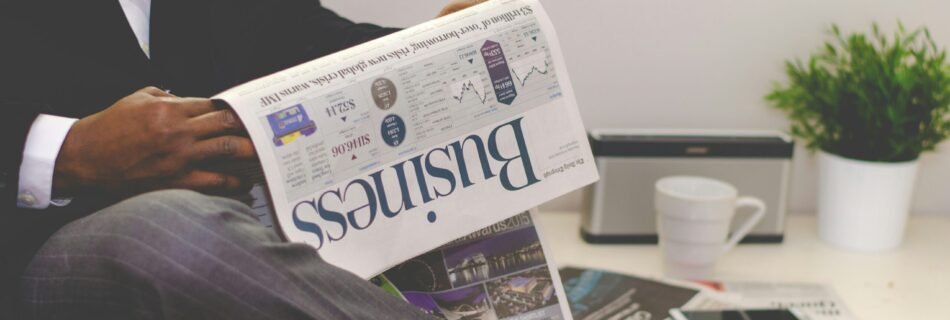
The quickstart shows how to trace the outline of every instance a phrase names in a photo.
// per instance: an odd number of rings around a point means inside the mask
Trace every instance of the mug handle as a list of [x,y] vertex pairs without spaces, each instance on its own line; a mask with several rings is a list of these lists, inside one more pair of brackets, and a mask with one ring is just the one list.
[[744,207],[752,207],[757,209],[731,236],[722,249],[723,254],[732,250],[739,242],[743,238],[757,225],[764,216],[766,209],[766,204],[760,199],[752,197],[741,197],[736,200],[736,209]]

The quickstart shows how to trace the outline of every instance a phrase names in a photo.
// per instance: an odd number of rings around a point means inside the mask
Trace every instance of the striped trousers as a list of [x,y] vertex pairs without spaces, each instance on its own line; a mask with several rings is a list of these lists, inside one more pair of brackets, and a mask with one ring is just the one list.
[[420,319],[426,317],[412,306],[387,294],[370,283],[323,261],[314,249],[306,245],[282,242],[273,230],[261,226],[246,205],[229,199],[206,196],[188,191],[175,190],[155,192],[135,197],[68,224],[53,235],[34,257],[21,278],[20,311],[24,319]]

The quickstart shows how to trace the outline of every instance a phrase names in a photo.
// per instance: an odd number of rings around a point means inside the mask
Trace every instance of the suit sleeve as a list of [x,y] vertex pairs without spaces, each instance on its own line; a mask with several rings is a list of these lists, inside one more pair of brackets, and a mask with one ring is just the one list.
[[0,6],[0,41],[3,45],[0,51],[0,109],[3,113],[0,117],[0,126],[4,134],[0,134],[0,149],[5,154],[0,161],[0,173],[3,179],[2,197],[0,207],[15,207],[19,168],[22,160],[25,141],[31,125],[36,117],[41,113],[53,113],[49,101],[45,99],[46,95],[41,92],[50,69],[56,66],[48,57],[54,49],[49,43],[48,33],[22,18],[24,10],[28,9],[19,1],[5,1]]
[[274,1],[252,2],[239,14],[247,17],[245,24],[250,25],[251,32],[237,32],[237,34],[253,34],[255,53],[250,61],[251,65],[246,67],[253,71],[251,79],[282,70],[398,31],[399,29],[382,27],[366,23],[355,23],[322,6],[318,0],[275,0]]
[[321,56],[338,51],[399,31],[399,29],[382,27],[367,23],[355,23],[320,5],[319,1],[310,1],[314,7],[310,10],[306,10],[307,15],[302,18],[307,30],[321,30],[325,32],[316,32],[309,37],[306,42],[308,46],[307,51],[312,55]]

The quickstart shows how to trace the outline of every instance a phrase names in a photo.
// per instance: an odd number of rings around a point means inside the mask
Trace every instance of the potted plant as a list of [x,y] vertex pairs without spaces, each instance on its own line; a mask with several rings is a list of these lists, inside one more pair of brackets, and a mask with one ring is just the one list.
[[928,30],[924,27],[909,32],[899,22],[897,31],[889,38],[874,23],[871,35],[856,33],[845,36],[835,24],[830,31],[834,39],[805,61],[786,62],[787,85],[776,84],[766,99],[790,118],[792,135],[804,141],[808,148],[819,150],[818,224],[820,237],[835,246],[858,251],[880,251],[898,247],[902,241],[914,188],[920,153],[934,149],[950,132],[950,68],[945,61],[947,51],[936,46]]

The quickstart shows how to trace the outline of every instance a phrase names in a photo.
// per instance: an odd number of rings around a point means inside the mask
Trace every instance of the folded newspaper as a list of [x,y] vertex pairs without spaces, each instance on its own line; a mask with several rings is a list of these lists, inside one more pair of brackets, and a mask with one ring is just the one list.
[[728,282],[708,281],[697,282],[646,278],[594,269],[566,267],[559,270],[574,318],[586,320],[632,319],[671,319],[669,309],[696,310],[775,309],[795,309],[803,320],[851,320],[855,319],[841,298],[827,285],[812,283]]
[[657,320],[671,319],[669,311],[674,308],[701,309],[724,309],[734,306],[725,302],[706,296],[700,288],[680,285],[669,282],[604,271],[604,270],[565,267],[560,270],[560,275],[564,283],[567,299],[575,319],[588,320],[610,320],[614,319]]
[[[595,181],[598,177],[559,46],[551,23],[537,0],[496,0],[241,85],[214,97],[227,102],[244,123],[257,150],[269,190],[255,189],[256,208],[269,208],[259,202],[269,194],[275,224],[288,241],[307,243],[317,249],[326,261],[368,279],[390,270],[387,275],[410,274],[437,265],[428,286],[409,286],[401,296],[423,309],[450,319],[518,318],[523,319],[570,318],[556,274],[548,266],[530,216],[519,214],[546,201]],[[391,288],[407,282],[402,278],[389,277]]]

